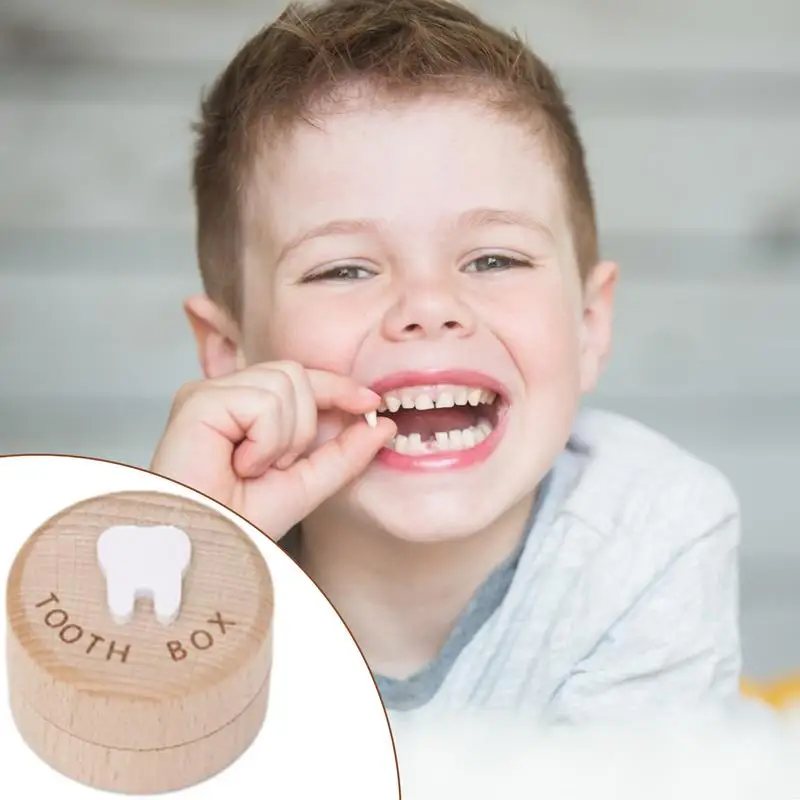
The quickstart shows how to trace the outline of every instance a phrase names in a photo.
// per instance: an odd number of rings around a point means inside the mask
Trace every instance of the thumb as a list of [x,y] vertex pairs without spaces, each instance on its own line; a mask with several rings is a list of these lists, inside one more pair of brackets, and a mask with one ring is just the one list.
[[303,484],[305,493],[310,505],[309,512],[364,472],[380,450],[395,434],[397,429],[395,423],[385,418],[378,418],[377,426],[373,428],[365,422],[360,422],[346,428],[341,434],[322,445],[307,458],[296,463],[290,472],[296,471],[297,477]]

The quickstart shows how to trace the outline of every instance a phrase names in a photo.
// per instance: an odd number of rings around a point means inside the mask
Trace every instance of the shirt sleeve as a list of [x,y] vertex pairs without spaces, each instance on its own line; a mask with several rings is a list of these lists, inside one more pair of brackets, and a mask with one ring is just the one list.
[[740,694],[739,572],[738,567],[740,520],[738,509],[727,509],[726,515],[698,535],[693,536],[644,587],[558,689],[549,704],[547,716],[557,723],[593,722],[614,719],[642,719],[665,713],[693,712],[701,707],[734,707]]

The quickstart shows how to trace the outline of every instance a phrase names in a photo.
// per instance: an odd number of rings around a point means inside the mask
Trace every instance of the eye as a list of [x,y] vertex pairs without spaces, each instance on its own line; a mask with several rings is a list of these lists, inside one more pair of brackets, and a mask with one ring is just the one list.
[[528,261],[499,255],[485,255],[473,260],[466,265],[465,271],[480,272],[496,271],[519,267],[533,267],[532,263]]
[[374,273],[364,267],[348,265],[337,266],[308,276],[304,279],[304,282],[333,281],[351,281],[364,279],[366,277],[371,277]]

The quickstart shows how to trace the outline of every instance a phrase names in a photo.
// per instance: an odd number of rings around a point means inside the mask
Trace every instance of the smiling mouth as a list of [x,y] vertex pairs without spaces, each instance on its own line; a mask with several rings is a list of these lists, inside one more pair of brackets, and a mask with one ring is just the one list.
[[420,456],[459,452],[475,448],[490,436],[497,426],[507,403],[496,391],[479,387],[451,384],[407,387],[382,393],[378,414],[391,419],[397,425],[397,433],[385,447],[401,455]]

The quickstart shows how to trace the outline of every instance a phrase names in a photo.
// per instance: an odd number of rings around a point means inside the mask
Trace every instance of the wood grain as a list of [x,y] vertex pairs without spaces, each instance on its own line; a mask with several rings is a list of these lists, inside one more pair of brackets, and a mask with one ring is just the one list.
[[[166,494],[133,492],[98,497],[72,506],[45,523],[24,545],[11,568],[7,589],[9,683],[15,720],[26,742],[49,764],[78,780],[105,789],[144,793],[177,788],[200,781],[234,761],[256,736],[265,716],[271,663],[273,591],[268,569],[256,545],[228,519],[191,500]],[[192,541],[194,556],[184,579],[182,607],[178,619],[166,629],[156,621],[150,601],[139,601],[133,621],[123,626],[115,625],[106,608],[104,578],[95,558],[96,539],[107,527],[119,525],[173,525],[185,531]]]

